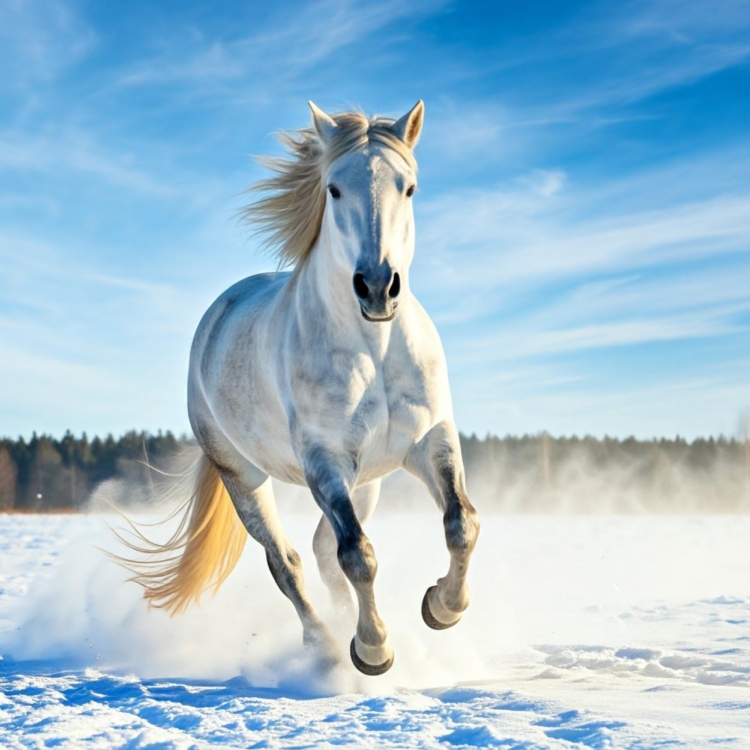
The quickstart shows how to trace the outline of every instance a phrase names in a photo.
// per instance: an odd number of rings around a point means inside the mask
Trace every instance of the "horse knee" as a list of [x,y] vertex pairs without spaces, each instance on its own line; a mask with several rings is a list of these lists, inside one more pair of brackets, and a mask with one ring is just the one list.
[[477,512],[469,502],[465,500],[451,505],[444,515],[444,526],[447,546],[450,551],[470,554],[475,546],[479,531],[480,525]]
[[339,542],[337,553],[338,560],[342,570],[353,585],[372,585],[377,572],[377,563],[372,545],[366,536],[362,535],[357,537],[353,536],[344,539]]
[[295,550],[290,548],[285,550],[277,551],[266,550],[266,558],[269,569],[277,585],[284,591],[297,588],[300,582],[302,570],[302,565],[300,556]]
[[285,555],[286,561],[286,566],[292,570],[296,571],[301,569],[302,565],[300,555],[293,549],[287,549]]

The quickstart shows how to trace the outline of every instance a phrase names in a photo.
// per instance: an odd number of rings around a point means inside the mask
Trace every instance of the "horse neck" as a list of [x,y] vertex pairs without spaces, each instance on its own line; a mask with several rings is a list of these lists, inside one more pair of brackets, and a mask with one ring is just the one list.
[[393,323],[371,323],[364,320],[354,293],[351,272],[334,262],[326,232],[322,231],[309,255],[295,274],[297,280],[296,301],[299,325],[315,340],[326,329],[335,334],[338,343],[345,341],[355,345],[364,340],[374,357],[381,359],[386,353]]

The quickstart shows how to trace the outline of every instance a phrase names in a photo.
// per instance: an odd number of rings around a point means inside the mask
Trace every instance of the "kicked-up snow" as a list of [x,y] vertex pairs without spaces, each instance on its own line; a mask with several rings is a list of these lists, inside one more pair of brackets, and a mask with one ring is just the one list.
[[[300,624],[291,606],[276,589],[259,548],[249,543],[242,561],[220,592],[183,616],[171,619],[161,611],[147,611],[136,587],[96,547],[114,548],[103,519],[95,516],[0,516],[0,748],[190,748],[425,747],[578,748],[750,747],[750,517],[700,517],[486,516],[471,571],[472,605],[455,629],[434,633],[421,622],[420,605],[425,589],[444,573],[448,562],[438,512],[377,515],[367,527],[380,563],[375,591],[396,652],[393,670],[380,678],[363,677],[347,662],[325,674],[300,644]],[[340,641],[344,657],[354,621],[330,609],[310,549],[316,517],[299,515],[286,518],[287,531],[304,559],[310,592]]]

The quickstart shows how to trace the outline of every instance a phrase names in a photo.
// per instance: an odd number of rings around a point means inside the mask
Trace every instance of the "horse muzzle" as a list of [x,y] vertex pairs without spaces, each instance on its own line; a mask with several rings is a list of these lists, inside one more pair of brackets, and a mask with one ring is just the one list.
[[387,322],[393,320],[398,306],[398,299],[401,289],[401,281],[398,273],[393,273],[389,265],[384,264],[378,268],[368,273],[359,270],[354,274],[353,281],[354,290],[364,319],[370,322]]
[[373,322],[377,323],[386,322],[392,321],[395,317],[397,305],[393,305],[391,313],[385,316],[380,316],[374,317],[369,314],[361,307],[361,311],[363,318],[369,322]]

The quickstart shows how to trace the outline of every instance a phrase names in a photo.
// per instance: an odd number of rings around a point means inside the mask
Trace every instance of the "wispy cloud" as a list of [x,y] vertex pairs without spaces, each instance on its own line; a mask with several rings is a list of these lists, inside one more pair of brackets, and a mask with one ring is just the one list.
[[[707,346],[722,347],[721,341],[740,342],[750,331],[750,195],[737,192],[747,160],[747,147],[742,143],[734,149],[700,153],[591,185],[578,184],[568,175],[534,171],[492,190],[462,189],[450,191],[421,207],[417,259],[412,283],[440,323],[468,425],[479,425],[488,412],[473,407],[477,398],[498,422],[537,424],[539,429],[553,426],[556,416],[544,417],[543,402],[564,422],[579,407],[584,414],[594,389],[603,415],[643,435],[655,422],[641,405],[625,418],[616,407],[622,390],[649,390],[647,384],[592,380],[590,361],[606,361],[614,350],[631,352],[634,368],[643,347]],[[734,371],[732,389],[726,389],[714,375],[704,387],[720,389],[722,408],[747,390],[737,385],[738,371]],[[662,361],[663,376],[672,382],[683,375]],[[720,424],[712,420],[713,430],[726,429],[735,415]],[[604,433],[604,419],[586,419]],[[642,431],[633,429],[637,419],[643,419]],[[679,419],[680,432],[688,421]],[[514,401],[520,410],[511,414]]]
[[625,43],[634,38],[658,36],[664,37],[671,42],[688,45],[706,38],[723,41],[727,38],[731,39],[750,28],[750,4],[745,0],[716,0],[710,4],[695,1],[675,0],[633,0],[609,8],[612,14],[607,23],[607,33],[609,38]]
[[183,187],[177,184],[170,185],[152,173],[132,155],[118,153],[111,147],[105,148],[95,142],[90,133],[79,130],[69,130],[57,131],[54,135],[42,134],[33,134],[15,129],[10,131],[0,132],[0,169],[56,175],[75,173],[91,176],[99,181],[140,193],[151,194],[167,198],[185,194]]
[[120,74],[119,81],[125,86],[150,86],[179,83],[194,85],[241,78],[267,85],[269,78],[278,83],[301,76],[342,49],[373,38],[384,28],[409,18],[420,17],[445,5],[447,0],[420,0],[410,3],[388,0],[375,4],[348,0],[318,0],[279,9],[265,26],[246,36],[174,36],[173,43],[166,46],[156,56],[140,60]]
[[49,82],[62,75],[94,48],[97,42],[97,34],[76,12],[72,5],[61,0],[9,0],[0,4],[0,69],[4,70],[0,81],[0,88],[22,89],[28,92],[28,86],[34,82]]
[[[472,355],[463,357],[462,362],[467,365],[472,361],[499,362],[537,356],[546,356],[595,349],[602,349],[639,344],[719,336],[750,331],[750,324],[740,325],[731,321],[730,316],[736,312],[750,310],[750,301],[738,306],[728,306],[707,312],[703,311],[664,317],[654,317],[638,320],[629,315],[629,319],[616,322],[557,328],[546,330],[541,326],[535,328],[525,322],[511,332],[498,337],[474,341],[474,351]],[[550,316],[546,316],[548,325],[560,326],[564,321],[552,321]]]
[[[430,288],[441,295],[446,288],[466,290],[548,283],[553,279],[573,278],[594,273],[611,273],[746,251],[750,245],[750,191],[746,194],[734,192],[708,196],[701,200],[677,200],[656,210],[652,205],[665,199],[654,191],[661,181],[649,168],[639,174],[593,187],[565,187],[566,177],[560,172],[533,172],[510,185],[490,190],[463,189],[435,198],[421,208],[420,243],[424,249],[418,263],[430,272]],[[686,180],[694,179],[689,160],[673,167],[672,173]],[[593,218],[586,208],[596,204],[601,208]],[[730,155],[722,153],[714,165],[716,169]],[[607,195],[607,205],[602,207],[601,194]],[[487,299],[489,310],[494,300]]]
[[593,123],[612,117],[612,110],[619,111],[668,90],[686,86],[724,70],[746,63],[750,58],[750,7],[746,0],[723,0],[708,4],[698,0],[635,0],[621,3],[601,2],[586,4],[564,25],[509,41],[494,63],[496,70],[517,70],[520,85],[509,84],[507,93],[517,104],[524,120],[540,123],[560,123],[584,120]]

